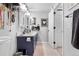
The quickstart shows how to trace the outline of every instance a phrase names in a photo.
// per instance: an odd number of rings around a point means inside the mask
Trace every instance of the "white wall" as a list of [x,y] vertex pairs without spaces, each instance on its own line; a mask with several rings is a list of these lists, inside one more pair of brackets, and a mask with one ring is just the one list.
[[23,21],[24,13],[21,9],[19,12],[19,31],[22,31],[20,26],[23,25]]
[[[36,24],[39,24],[41,26],[41,18],[48,18],[48,13],[46,12],[31,12],[31,16],[34,17],[36,17]],[[48,27],[44,27],[40,27],[40,33],[39,31],[40,36],[40,40],[43,42],[47,42],[48,40]]]

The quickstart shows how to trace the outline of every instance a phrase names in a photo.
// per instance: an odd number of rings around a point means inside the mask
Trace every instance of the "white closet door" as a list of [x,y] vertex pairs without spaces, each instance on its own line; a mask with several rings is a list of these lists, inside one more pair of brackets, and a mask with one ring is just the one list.
[[57,11],[56,9],[55,13],[56,11],[55,16],[55,22],[54,20],[55,24],[55,28],[56,26],[55,31],[55,35],[54,33],[55,37],[55,39],[54,37],[56,44],[57,47],[62,47],[63,34],[63,11]]
[[53,12],[55,11],[52,10],[50,11],[48,17],[49,15],[48,20],[48,41],[50,45],[54,48],[54,43],[53,45],[54,37],[54,28],[53,30],[54,24],[54,16]]

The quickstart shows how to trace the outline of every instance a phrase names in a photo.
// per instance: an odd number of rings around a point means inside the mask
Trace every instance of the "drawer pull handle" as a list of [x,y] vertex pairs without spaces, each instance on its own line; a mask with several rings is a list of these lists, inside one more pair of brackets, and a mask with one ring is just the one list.
[[31,42],[31,38],[27,38],[26,40],[27,42]]

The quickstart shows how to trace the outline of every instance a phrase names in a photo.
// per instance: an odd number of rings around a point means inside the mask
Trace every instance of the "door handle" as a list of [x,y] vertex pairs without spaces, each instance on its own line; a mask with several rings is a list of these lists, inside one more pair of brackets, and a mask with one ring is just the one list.
[[56,29],[55,25],[53,28],[54,29]]

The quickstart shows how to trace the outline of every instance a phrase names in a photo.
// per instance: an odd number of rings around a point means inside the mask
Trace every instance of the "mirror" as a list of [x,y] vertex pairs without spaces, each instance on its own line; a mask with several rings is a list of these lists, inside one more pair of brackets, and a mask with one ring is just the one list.
[[36,17],[32,17],[34,18],[31,18],[31,25],[36,25]]

